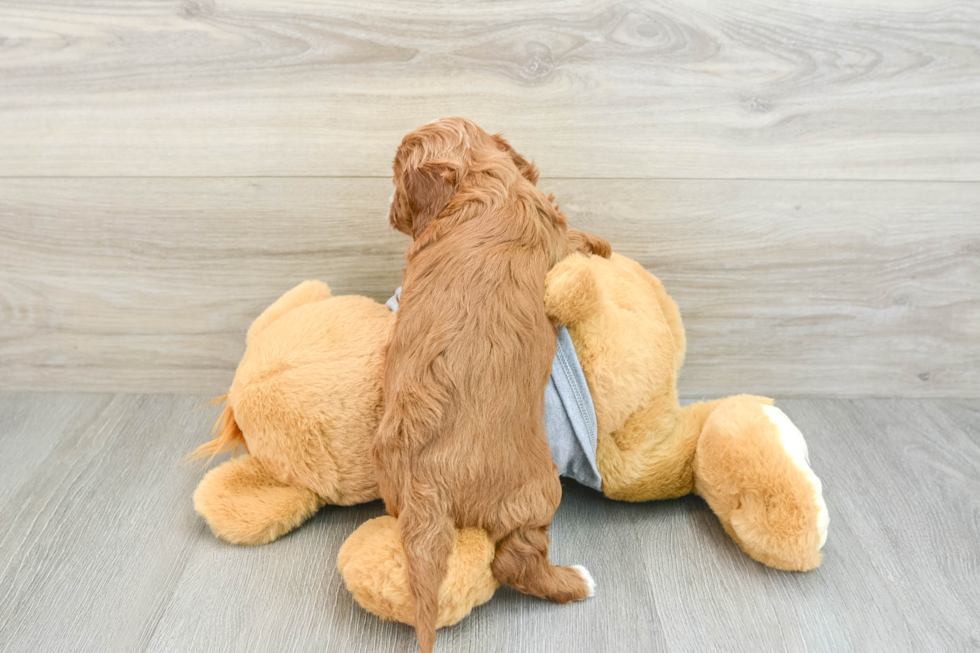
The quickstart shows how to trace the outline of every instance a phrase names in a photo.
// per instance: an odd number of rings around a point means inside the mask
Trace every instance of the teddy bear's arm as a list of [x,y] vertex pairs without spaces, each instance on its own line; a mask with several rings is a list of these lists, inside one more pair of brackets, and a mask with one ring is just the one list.
[[545,283],[545,307],[548,314],[560,325],[567,325],[585,320],[599,310],[602,297],[594,271],[588,262],[590,258],[577,253],[567,257],[554,266],[547,276]]

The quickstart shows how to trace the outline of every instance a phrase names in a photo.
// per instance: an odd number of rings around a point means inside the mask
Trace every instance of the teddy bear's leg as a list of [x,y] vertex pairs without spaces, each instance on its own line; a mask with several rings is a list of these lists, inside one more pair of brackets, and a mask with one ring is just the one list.
[[216,536],[234,544],[247,545],[265,544],[296,528],[316,512],[323,503],[316,493],[305,487],[285,485],[274,478],[255,456],[246,454],[231,459],[210,471],[200,482],[193,496],[195,509],[207,522]]
[[[338,555],[338,568],[354,598],[362,607],[381,618],[414,625],[414,605],[408,588],[407,563],[400,538],[397,520],[389,515],[367,521],[355,530],[342,545]],[[458,529],[453,550],[448,560],[446,575],[439,591],[439,611],[437,627],[452,625],[462,619],[475,607],[488,601],[499,585],[493,576],[491,565],[494,558],[494,546],[484,531],[477,529]]]
[[704,498],[720,519],[725,529],[747,554],[763,563],[783,570],[806,571],[819,565],[829,519],[820,481],[808,465],[806,445],[801,433],[783,412],[771,405],[771,401],[759,397],[737,396],[720,401],[705,421],[694,460],[695,491]]

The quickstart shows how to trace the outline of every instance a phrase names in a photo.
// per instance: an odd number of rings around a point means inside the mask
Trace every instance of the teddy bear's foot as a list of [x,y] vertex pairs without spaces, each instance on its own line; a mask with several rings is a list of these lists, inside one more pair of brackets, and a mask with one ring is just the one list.
[[819,565],[822,557],[820,551],[826,540],[829,519],[820,481],[809,466],[806,445],[801,433],[782,411],[758,397],[739,396],[722,400],[705,422],[698,445],[695,460],[695,491],[704,498],[718,516],[726,530],[747,554],[763,563],[783,570],[806,571]]
[[216,536],[234,544],[247,545],[265,544],[296,528],[316,512],[323,503],[315,492],[307,488],[282,484],[271,475],[253,455],[243,455],[229,460],[209,472],[198,485],[193,497],[195,509],[207,522]]
[[[399,534],[397,520],[389,516],[382,516],[364,523],[348,537],[338,553],[338,568],[355,599],[363,608],[382,618],[414,625],[414,604],[409,591],[407,575],[407,563]],[[452,625],[464,617],[475,607],[489,601],[499,584],[492,575],[491,566],[494,556],[494,546],[485,533],[478,529],[458,530],[453,550],[448,561],[447,573],[439,592],[439,611],[437,627]]]

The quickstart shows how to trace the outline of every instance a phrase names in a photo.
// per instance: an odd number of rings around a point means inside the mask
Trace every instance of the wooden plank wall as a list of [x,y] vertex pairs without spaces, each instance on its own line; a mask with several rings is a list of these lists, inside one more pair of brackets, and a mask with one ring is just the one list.
[[688,397],[748,391],[784,396],[980,396],[980,5],[926,0],[823,2],[453,2],[281,0],[52,0],[5,0],[0,6],[0,389],[221,393],[230,381],[250,319],[282,292],[304,278],[324,278],[336,291],[385,298],[398,281],[405,241],[385,225],[391,156],[403,133],[443,115],[465,115],[506,136],[543,169],[542,188],[555,192],[575,225],[596,231],[662,278],[680,305],[689,331],[689,354],[680,389]]

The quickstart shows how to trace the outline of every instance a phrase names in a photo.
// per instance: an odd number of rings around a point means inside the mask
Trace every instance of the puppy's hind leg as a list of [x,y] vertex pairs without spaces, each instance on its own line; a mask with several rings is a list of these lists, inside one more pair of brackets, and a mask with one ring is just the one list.
[[561,604],[581,600],[593,595],[595,584],[589,572],[582,566],[556,566],[551,564],[548,558],[549,540],[545,527],[535,528],[524,527],[511,532],[498,543],[492,569],[495,578],[500,582],[511,586],[520,591]]

